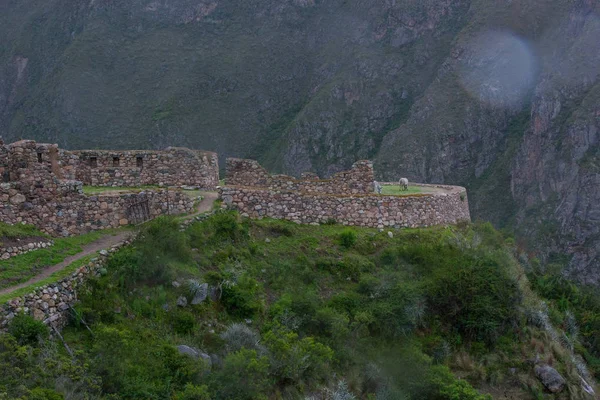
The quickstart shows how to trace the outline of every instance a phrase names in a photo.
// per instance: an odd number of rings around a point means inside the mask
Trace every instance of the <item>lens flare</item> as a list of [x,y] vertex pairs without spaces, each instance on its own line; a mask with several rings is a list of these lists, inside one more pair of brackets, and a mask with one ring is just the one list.
[[479,100],[495,107],[515,108],[519,106],[535,82],[536,68],[536,59],[529,47],[525,42],[510,32],[501,32],[494,31],[484,33],[469,43],[466,47],[459,70],[460,83],[470,95]]

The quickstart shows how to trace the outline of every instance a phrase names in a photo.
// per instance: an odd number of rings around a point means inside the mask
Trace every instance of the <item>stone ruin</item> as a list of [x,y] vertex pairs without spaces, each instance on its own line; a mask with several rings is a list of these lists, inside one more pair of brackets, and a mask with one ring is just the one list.
[[335,174],[329,179],[319,179],[315,174],[309,173],[303,174],[299,179],[283,175],[271,175],[255,161],[229,158],[226,162],[226,175],[225,186],[219,188],[220,197],[226,206],[239,211],[242,215],[254,218],[270,217],[308,224],[319,224],[334,221],[341,224],[378,228],[426,227],[436,225],[456,224],[461,221],[470,221],[470,216],[466,190],[461,187],[442,185],[418,185],[424,187],[435,188],[437,192],[404,196],[384,195],[375,193],[373,165],[370,161],[358,161],[349,170]]
[[[23,140],[8,145],[0,144],[0,175],[3,181],[0,185],[0,220],[9,224],[24,223],[32,224],[47,233],[55,236],[80,234],[93,230],[116,227],[153,218],[161,214],[191,212],[194,208],[194,200],[183,192],[176,190],[149,190],[136,193],[89,196],[83,194],[83,182],[77,178],[84,177],[87,184],[107,186],[136,186],[156,184],[199,187],[213,189],[218,183],[218,164],[216,154],[177,148],[168,149],[162,152],[71,152],[60,149],[55,144],[43,144],[30,140]],[[116,157],[122,157],[122,164],[116,165]],[[110,158],[114,163],[111,167],[106,164]],[[97,156],[95,163],[90,161]]]
[[177,147],[170,147],[162,151],[145,151],[141,150],[129,151],[110,151],[94,150],[72,151],[64,164],[74,170],[74,178],[80,181],[85,185],[134,187],[147,185],[174,186],[187,186],[207,190],[214,190],[219,183],[219,173],[218,158],[216,153]]
[[273,190],[285,190],[309,193],[325,193],[346,195],[367,194],[374,193],[374,177],[373,162],[366,160],[359,161],[353,164],[350,170],[337,173],[328,179],[320,179],[316,174],[309,172],[303,173],[300,179],[285,175],[271,175],[257,162],[253,160],[233,158],[227,158],[226,163],[226,185],[231,186],[264,187]]

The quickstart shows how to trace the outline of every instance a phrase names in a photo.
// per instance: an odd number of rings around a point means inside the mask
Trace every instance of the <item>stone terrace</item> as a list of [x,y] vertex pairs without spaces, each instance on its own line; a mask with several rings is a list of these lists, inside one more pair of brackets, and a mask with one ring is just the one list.
[[313,174],[305,175],[300,179],[278,175],[269,175],[257,162],[250,160],[227,159],[226,186],[219,189],[221,198],[227,206],[237,210],[243,215],[255,218],[268,217],[293,221],[299,223],[324,223],[334,220],[340,224],[380,228],[424,227],[438,225],[455,224],[462,221],[470,221],[470,217],[466,190],[461,187],[442,185],[420,185],[424,188],[435,189],[430,193],[404,196],[380,195],[374,193],[373,164],[368,161],[358,161],[350,170],[335,175],[330,179],[319,179]]

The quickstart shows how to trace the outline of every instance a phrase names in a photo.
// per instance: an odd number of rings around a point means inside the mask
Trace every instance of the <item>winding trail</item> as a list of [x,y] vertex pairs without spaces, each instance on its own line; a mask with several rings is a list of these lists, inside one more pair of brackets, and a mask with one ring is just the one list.
[[[45,269],[37,275],[27,281],[20,284],[2,289],[0,289],[0,296],[8,295],[18,290],[35,284],[47,278],[54,273],[60,271],[75,262],[85,257],[95,253],[101,250],[109,248],[124,241],[132,235],[132,232],[128,231],[118,233],[114,235],[106,235],[100,238],[95,241],[82,246],[82,251],[74,255],[68,257],[60,263],[56,264]],[[202,192],[203,199],[198,205],[196,211],[192,214],[185,216],[184,219],[189,219],[206,212],[211,211],[214,203],[218,196],[218,192]]]
[[106,235],[100,238],[95,241],[82,246],[82,251],[74,255],[68,257],[60,263],[56,264],[45,269],[37,275],[27,281],[17,285],[5,288],[0,291],[0,296],[6,295],[23,288],[37,283],[47,278],[54,273],[63,269],[70,265],[72,263],[97,252],[103,249],[106,249],[127,239],[132,233],[128,231],[126,232],[121,232],[114,235]]

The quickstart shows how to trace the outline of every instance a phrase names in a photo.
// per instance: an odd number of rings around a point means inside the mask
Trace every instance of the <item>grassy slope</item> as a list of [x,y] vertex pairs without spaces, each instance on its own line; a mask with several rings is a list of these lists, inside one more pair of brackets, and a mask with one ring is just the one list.
[[34,251],[5,260],[0,261],[0,288],[3,288],[27,281],[45,268],[59,263],[69,256],[74,255],[82,251],[81,246],[92,242],[105,235],[113,234],[112,229],[99,232],[94,232],[79,236],[54,239],[54,245],[50,247]]
[[[147,226],[141,241],[112,257],[106,277],[93,281],[82,294],[78,312],[92,328],[93,335],[76,323],[64,330],[65,341],[78,352],[74,382],[61,389],[86,390],[90,393],[118,394],[122,398],[207,398],[263,398],[300,398],[344,379],[350,390],[364,398],[377,394],[414,399],[480,399],[465,381],[497,396],[506,392],[518,399],[568,398],[545,396],[528,360],[537,357],[554,365],[569,381],[570,398],[581,398],[577,372],[567,349],[553,339],[534,316],[543,315],[509,243],[488,225],[396,231],[393,238],[371,229],[351,229],[339,226],[301,226],[281,221],[242,221],[234,214],[220,214],[179,233],[178,225],[163,218]],[[220,300],[182,308],[175,306],[178,296],[193,297],[186,282],[189,278],[223,287]],[[219,358],[211,374],[197,374],[202,365],[175,354],[173,346],[182,344],[198,347]],[[251,351],[236,351],[235,340],[220,337],[234,321],[249,326],[262,340],[246,342]],[[555,307],[551,301],[550,318],[554,326],[563,326],[567,318],[566,308]],[[54,377],[21,380],[24,385],[54,387]],[[589,336],[579,341],[567,333],[577,346],[589,345]],[[459,382],[448,373],[448,367],[465,380]],[[44,352],[30,370],[44,363]],[[24,389],[8,385],[12,395]],[[183,284],[177,288],[170,284],[174,279]],[[49,352],[58,363],[62,356]],[[576,311],[574,301],[565,307]],[[194,391],[198,397],[184,397]]]

